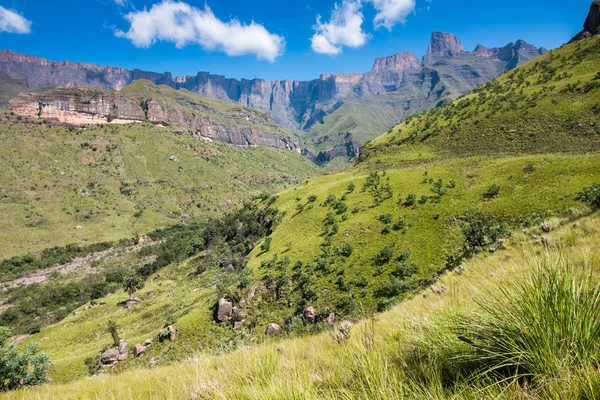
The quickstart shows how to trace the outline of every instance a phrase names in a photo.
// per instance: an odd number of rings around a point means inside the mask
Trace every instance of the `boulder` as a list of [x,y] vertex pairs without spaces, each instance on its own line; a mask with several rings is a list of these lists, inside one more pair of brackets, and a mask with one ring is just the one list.
[[167,329],[168,333],[168,337],[170,341],[174,341],[176,338],[179,332],[178,329],[172,326],[169,326]]
[[247,319],[248,315],[247,313],[240,310],[239,308],[235,307],[234,307],[232,312],[234,317],[234,320],[238,322],[243,320]]
[[238,321],[234,322],[234,324],[233,329],[236,330],[242,328],[245,322],[245,320],[241,320],[243,321]]
[[120,340],[119,346],[119,350],[118,348],[120,354],[127,354],[129,349],[128,342],[124,340]]
[[303,315],[304,317],[307,322],[313,324],[315,321],[316,316],[316,312],[314,308],[312,307],[308,307],[304,310]]
[[333,312],[331,312],[328,317],[327,321],[329,325],[330,326],[334,326],[334,325],[336,321],[335,313]]
[[100,359],[100,363],[103,365],[111,365],[117,362],[120,354],[118,349],[114,348],[108,350],[103,353]]
[[224,323],[228,321],[231,316],[233,311],[233,307],[232,303],[228,301],[224,298],[220,298],[217,306],[216,321],[218,322],[222,322]]
[[273,323],[271,323],[267,326],[265,334],[269,336],[273,336],[277,334],[281,331],[281,327],[277,324]]
[[151,345],[153,341],[151,338],[149,338],[145,340],[143,344],[145,347],[146,345],[146,347]]
[[134,357],[138,357],[145,353],[147,347],[141,344],[136,344],[134,347],[133,351]]

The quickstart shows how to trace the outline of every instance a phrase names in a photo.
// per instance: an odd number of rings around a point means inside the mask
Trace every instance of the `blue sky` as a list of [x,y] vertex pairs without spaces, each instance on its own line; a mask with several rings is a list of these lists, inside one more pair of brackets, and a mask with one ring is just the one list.
[[294,79],[304,80],[317,78],[321,73],[364,72],[371,68],[374,58],[409,50],[421,58],[427,48],[431,32],[437,30],[455,33],[469,51],[480,42],[488,47],[501,46],[518,39],[523,39],[537,46],[558,47],[580,31],[591,0],[505,0],[498,2],[470,0],[336,0],[249,0],[189,0],[178,2],[167,0],[0,0],[0,49],[8,49],[60,61],[67,60],[159,72],[169,71],[176,75],[193,75],[200,70],[235,78]]

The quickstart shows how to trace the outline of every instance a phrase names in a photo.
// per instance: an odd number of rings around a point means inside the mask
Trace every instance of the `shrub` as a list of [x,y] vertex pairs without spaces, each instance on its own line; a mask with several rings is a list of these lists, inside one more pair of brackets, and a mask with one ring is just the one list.
[[465,242],[464,246],[467,251],[470,251],[477,247],[482,247],[496,242],[500,239],[506,237],[509,233],[504,225],[492,217],[477,211],[467,211],[465,215],[460,223],[462,231],[465,237]]
[[118,332],[118,327],[115,321],[111,319],[108,323],[108,327],[109,333],[110,333],[113,340],[113,343],[114,347],[118,347],[120,343],[120,338]]
[[391,214],[383,214],[378,217],[379,221],[380,221],[385,224],[389,224],[393,222],[394,216]]
[[354,249],[352,244],[350,243],[344,243],[339,246],[336,250],[337,253],[342,256],[346,258],[350,257],[352,255],[353,249]]
[[393,249],[389,247],[385,247],[380,250],[380,252],[375,256],[375,261],[377,265],[382,265],[386,264],[392,259],[393,255]]
[[499,185],[493,184],[495,185],[491,185],[483,195],[484,200],[485,199],[492,199],[498,197],[501,190],[501,188]]
[[261,245],[260,248],[261,251],[266,252],[270,251],[272,238],[269,236],[265,238],[265,239]]
[[50,360],[47,355],[39,351],[39,344],[35,343],[29,344],[21,353],[16,346],[9,344],[11,333],[9,329],[5,327],[0,327],[0,391],[5,391],[18,389],[23,387],[39,385],[47,381],[47,371],[50,365]]
[[581,197],[582,201],[594,208],[600,208],[600,183],[596,183],[590,187],[584,188],[582,193],[580,197]]
[[310,195],[307,200],[308,200],[309,203],[314,203],[317,199],[318,198],[314,195]]
[[128,294],[131,299],[137,290],[143,288],[144,284],[144,280],[138,275],[134,273],[130,273],[125,277],[123,281],[123,285]]
[[414,194],[409,194],[406,199],[404,205],[408,207],[414,206],[416,202],[417,198],[418,197]]
[[352,183],[350,183],[347,187],[347,192],[349,193],[353,193],[355,189],[355,185]]

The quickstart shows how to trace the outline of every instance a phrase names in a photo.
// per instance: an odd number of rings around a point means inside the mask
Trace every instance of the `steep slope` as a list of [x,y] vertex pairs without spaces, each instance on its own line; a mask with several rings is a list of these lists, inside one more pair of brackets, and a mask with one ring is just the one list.
[[[520,67],[459,100],[414,117],[367,145],[357,164],[346,171],[316,179],[282,193],[274,206],[284,214],[282,222],[270,237],[268,248],[256,248],[250,256],[248,266],[253,269],[255,278],[278,283],[280,276],[292,278],[281,290],[275,283],[271,288],[277,294],[275,304],[261,306],[261,316],[280,322],[293,321],[302,315],[303,307],[313,306],[322,320],[331,312],[353,315],[384,309],[417,287],[432,283],[442,270],[456,266],[462,258],[488,245],[493,252],[502,246],[503,228],[536,225],[553,216],[576,214],[582,188],[600,181],[600,115],[598,110],[600,58],[600,37],[595,37],[565,46]],[[473,242],[467,237],[481,225],[490,230]]]
[[3,166],[0,182],[0,211],[4,217],[0,223],[1,258],[74,242],[94,242],[132,237],[154,229],[182,222],[201,221],[237,207],[242,201],[265,191],[272,192],[320,173],[313,164],[294,151],[264,147],[243,149],[215,141],[196,139],[178,127],[158,127],[146,122],[120,125],[100,125],[82,129],[45,124],[42,120],[7,114],[0,117],[0,159]]
[[[437,32],[432,35],[431,45],[422,63],[411,53],[401,53],[377,59],[369,73],[325,74],[312,81],[268,81],[259,79],[239,81],[203,72],[194,76],[174,77],[169,73],[163,74],[68,62],[53,62],[39,58],[0,50],[0,70],[25,76],[30,88],[50,82],[58,86],[78,86],[85,85],[119,90],[138,79],[146,79],[158,85],[167,85],[178,89],[183,88],[206,97],[231,101],[268,113],[285,129],[296,132],[303,137],[308,156],[316,160],[319,152],[326,152],[336,145],[355,148],[411,114],[432,108],[441,102],[451,100],[496,77],[505,71],[545,53],[545,49],[538,49],[520,40],[501,48],[488,49],[480,45],[472,52],[465,52],[455,35]],[[376,109],[386,117],[381,118],[376,115]],[[329,156],[341,152],[330,151]],[[320,159],[328,158],[326,153]]]

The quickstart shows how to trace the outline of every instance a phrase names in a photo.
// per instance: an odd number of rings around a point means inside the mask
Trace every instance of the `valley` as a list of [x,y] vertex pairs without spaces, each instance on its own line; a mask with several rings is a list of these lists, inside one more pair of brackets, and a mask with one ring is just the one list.
[[[498,48],[479,46],[468,52],[455,35],[435,31],[423,59],[407,52],[377,59],[369,73],[324,75],[313,81],[236,80],[206,73],[183,77],[81,63],[57,62],[9,51],[0,51],[0,250],[0,397],[10,399],[404,399],[524,399],[592,399],[600,396],[600,281],[600,213],[600,0],[593,1],[582,31],[568,43],[548,51],[520,40]],[[318,17],[319,35],[328,40],[328,30]]]

